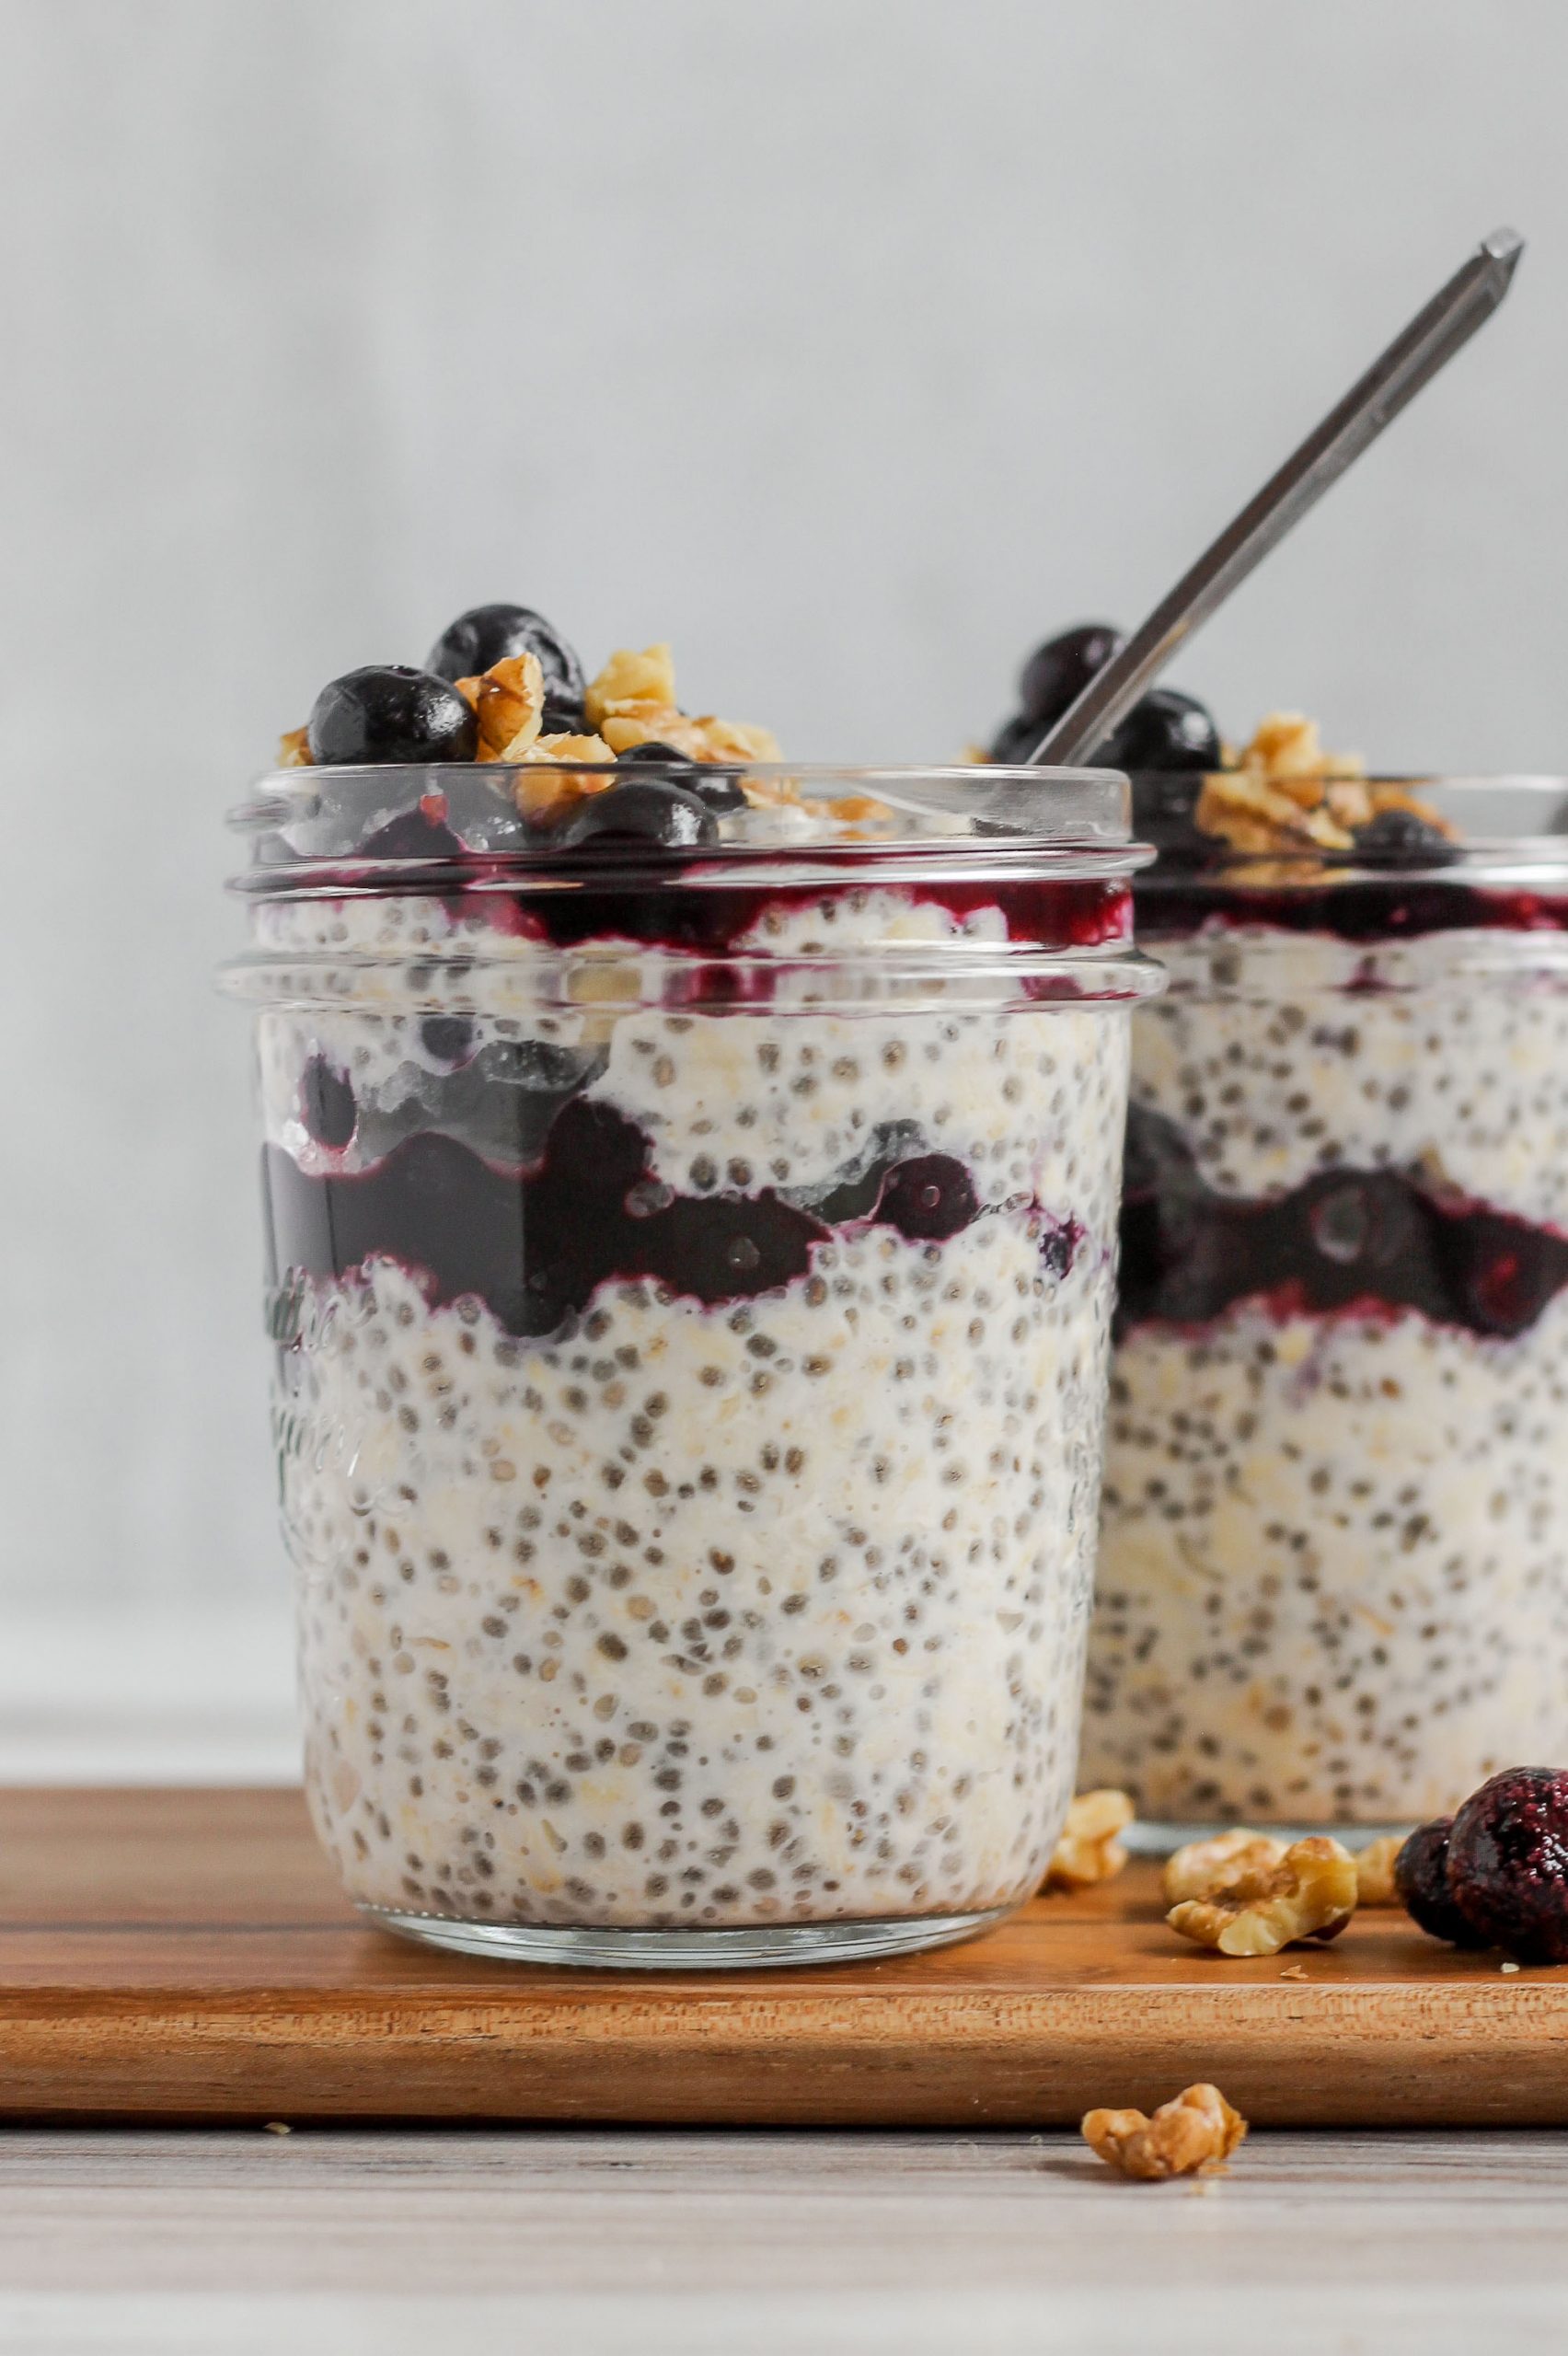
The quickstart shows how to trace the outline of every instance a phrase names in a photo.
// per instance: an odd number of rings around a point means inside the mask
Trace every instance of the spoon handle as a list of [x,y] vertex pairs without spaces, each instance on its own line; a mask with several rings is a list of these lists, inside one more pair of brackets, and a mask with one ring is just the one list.
[[1503,229],[1485,239],[1230,523],[1025,757],[1031,765],[1058,767],[1079,765],[1101,744],[1184,642],[1502,303],[1523,250],[1523,239]]

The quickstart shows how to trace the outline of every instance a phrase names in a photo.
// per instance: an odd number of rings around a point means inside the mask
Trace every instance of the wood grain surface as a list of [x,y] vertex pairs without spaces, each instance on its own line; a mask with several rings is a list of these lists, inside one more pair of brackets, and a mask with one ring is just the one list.
[[990,1936],[917,1958],[790,1971],[617,1975],[513,1966],[430,1953],[363,1924],[338,1893],[294,1791],[78,1790],[0,1792],[0,2117],[17,2119],[474,2119],[697,2124],[1034,2127],[1067,2123],[1095,2103],[1151,2105],[1196,2077],[1215,2078],[1254,2122],[1296,2125],[1568,2124],[1568,1969],[1502,1974],[1496,1958],[1458,1954],[1425,1939],[1397,1912],[1366,1912],[1334,1946],[1248,1963],[1211,1958],[1177,1941],[1159,1918],[1153,1866],[1136,1865],[1102,1890],[1040,1900]]

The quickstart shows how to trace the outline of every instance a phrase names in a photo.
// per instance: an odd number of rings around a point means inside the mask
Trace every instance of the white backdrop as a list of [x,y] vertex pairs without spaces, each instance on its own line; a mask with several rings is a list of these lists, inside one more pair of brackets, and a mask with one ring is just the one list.
[[1322,0],[1290,9],[1243,0],[0,0],[0,761],[6,797],[0,1595],[90,1620],[116,1602],[282,1621],[264,1417],[254,1175],[241,1017],[210,995],[209,970],[237,936],[219,815],[328,676],[368,659],[417,660],[452,610],[496,595],[539,604],[596,660],[613,642],[672,637],[696,702],[773,723],[800,755],[940,758],[997,718],[1031,641],[1086,613],[1133,618],[1482,232],[1513,220],[1533,241],[1508,309],[1201,641],[1182,675],[1239,731],[1276,701],[1315,709],[1332,738],[1393,764],[1568,766],[1562,655],[1568,353],[1568,14],[1552,0]]

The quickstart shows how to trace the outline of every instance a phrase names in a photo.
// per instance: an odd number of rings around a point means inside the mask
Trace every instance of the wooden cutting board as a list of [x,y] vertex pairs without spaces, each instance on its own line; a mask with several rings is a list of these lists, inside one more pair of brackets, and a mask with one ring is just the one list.
[[0,2116],[15,2119],[488,2119],[900,2127],[1067,2124],[1094,2104],[1153,2106],[1195,2078],[1212,2078],[1257,2124],[1568,2124],[1568,1969],[1502,1974],[1497,1958],[1460,1955],[1425,1939],[1396,1911],[1364,1913],[1334,1946],[1249,1963],[1210,1958],[1176,1940],[1160,1921],[1154,1867],[1138,1863],[1100,1891],[1039,1900],[990,1936],[916,1958],[787,1971],[619,1975],[510,1966],[429,1952],[363,1925],[339,1895],[295,1791],[0,1791]]

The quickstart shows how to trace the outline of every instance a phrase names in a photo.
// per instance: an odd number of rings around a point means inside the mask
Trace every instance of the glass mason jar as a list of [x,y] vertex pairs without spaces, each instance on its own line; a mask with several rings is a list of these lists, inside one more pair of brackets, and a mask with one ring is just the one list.
[[964,1935],[1015,1906],[1039,1884],[1073,1788],[1099,1482],[1130,1004],[1161,979],[1132,949],[1125,780],[1103,773],[1026,785],[1033,831],[1000,833],[962,810],[997,807],[1006,775],[790,772],[808,803],[727,815],[713,847],[676,853],[623,842],[564,855],[517,817],[503,768],[280,773],[236,820],[250,842],[250,946],[226,977],[257,1008],[278,1462],[284,1532],[297,1576],[307,1796],[352,1900],[384,1923],[441,1945],[556,1962],[724,1965],[901,1951]]
[[1568,785],[1551,780],[1405,781],[1458,827],[1459,839],[1385,858],[1228,854],[1196,866],[1165,854],[1137,886],[1139,933],[1169,968],[1170,994],[1136,1016],[1099,1583],[1086,1708],[1085,1777],[1125,1784],[1169,1841],[1216,1823],[1391,1827],[1450,1809],[1493,1771],[1568,1748]]

